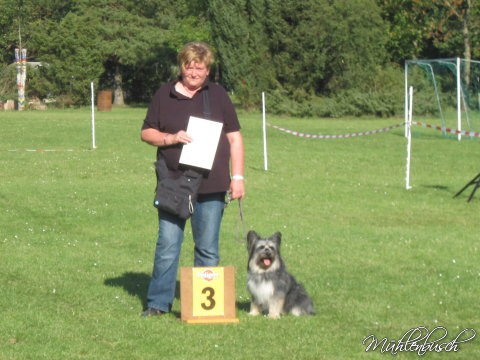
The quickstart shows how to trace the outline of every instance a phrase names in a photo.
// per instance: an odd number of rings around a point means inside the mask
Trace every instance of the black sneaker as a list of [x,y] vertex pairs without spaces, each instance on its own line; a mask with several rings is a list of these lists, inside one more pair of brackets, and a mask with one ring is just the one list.
[[148,308],[142,313],[142,317],[146,317],[159,316],[164,314],[166,313],[158,309],[152,308]]

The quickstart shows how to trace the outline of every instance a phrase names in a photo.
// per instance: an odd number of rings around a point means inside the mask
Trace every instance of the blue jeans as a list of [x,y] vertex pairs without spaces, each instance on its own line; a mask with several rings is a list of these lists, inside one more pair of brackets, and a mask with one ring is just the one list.
[[[184,230],[186,221],[165,212],[159,211],[159,229],[155,252],[153,271],[147,294],[147,306],[166,312],[170,312],[175,295],[177,273],[181,247],[184,237]],[[219,262],[219,232],[225,204],[225,192],[206,195],[200,195],[191,218],[191,224],[194,243],[194,266],[198,267],[209,266],[217,266]]]

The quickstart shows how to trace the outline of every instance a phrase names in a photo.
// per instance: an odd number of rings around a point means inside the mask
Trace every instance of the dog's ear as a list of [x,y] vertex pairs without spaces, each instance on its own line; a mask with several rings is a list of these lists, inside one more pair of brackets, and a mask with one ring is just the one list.
[[247,239],[248,241],[252,241],[256,240],[261,237],[253,230],[250,230],[247,235]]
[[277,232],[273,234],[271,238],[273,242],[274,241],[276,244],[278,249],[280,246],[281,242],[281,238],[282,236],[280,232]]
[[249,253],[252,251],[254,242],[260,238],[258,234],[255,231],[251,230],[250,230],[247,235],[247,245]]

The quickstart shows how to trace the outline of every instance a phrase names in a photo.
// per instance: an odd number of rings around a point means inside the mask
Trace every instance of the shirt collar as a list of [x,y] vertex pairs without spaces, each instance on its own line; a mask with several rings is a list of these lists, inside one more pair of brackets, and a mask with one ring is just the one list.
[[[181,99],[192,99],[180,93],[175,89],[175,84],[181,79],[176,79],[170,82],[170,92],[171,96]],[[207,90],[209,88],[210,80],[209,81],[208,77],[200,89],[194,96],[195,97],[203,91]]]

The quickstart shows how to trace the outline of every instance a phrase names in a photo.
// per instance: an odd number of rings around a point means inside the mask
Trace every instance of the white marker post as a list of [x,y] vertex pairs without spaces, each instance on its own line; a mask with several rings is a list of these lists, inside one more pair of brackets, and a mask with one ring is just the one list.
[[95,123],[94,96],[94,85],[92,81],[91,84],[91,119],[92,139],[92,148],[95,149],[96,149],[95,133]]
[[459,133],[458,132],[457,138],[459,142],[461,139],[462,122],[461,121],[462,117],[461,112],[461,71],[460,67],[461,65],[460,58],[456,57],[456,66],[457,94],[457,129]]
[[263,128],[263,137],[264,157],[264,170],[267,171],[268,169],[267,150],[266,128],[266,122],[265,103],[265,94],[266,93],[262,92],[262,108]]
[[411,149],[411,135],[412,115],[413,93],[413,87],[409,87],[409,97],[408,116],[406,124],[407,134],[407,148],[406,171],[406,188],[407,190],[411,189],[410,182],[410,171]]

